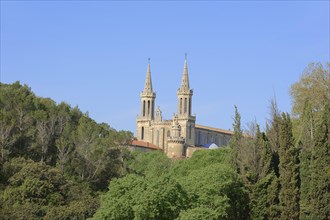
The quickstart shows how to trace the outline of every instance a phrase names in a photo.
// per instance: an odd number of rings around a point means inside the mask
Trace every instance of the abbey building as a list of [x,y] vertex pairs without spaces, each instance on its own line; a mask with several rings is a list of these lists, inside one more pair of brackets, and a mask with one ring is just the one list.
[[140,95],[141,101],[141,114],[136,118],[137,132],[137,142],[146,146],[152,146],[164,151],[168,157],[173,158],[190,157],[195,150],[210,148],[216,148],[228,144],[229,140],[233,133],[229,131],[196,124],[196,116],[192,116],[192,106],[193,90],[190,89],[188,72],[187,59],[185,59],[184,66],[180,88],[177,91],[177,113],[173,115],[173,118],[169,120],[163,120],[160,108],[155,109],[155,105],[156,93],[153,91],[151,75],[150,62],[148,64],[144,88]]

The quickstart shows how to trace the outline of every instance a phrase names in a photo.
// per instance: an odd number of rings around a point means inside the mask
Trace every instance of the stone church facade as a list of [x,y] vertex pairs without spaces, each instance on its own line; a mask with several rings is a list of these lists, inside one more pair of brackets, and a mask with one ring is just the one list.
[[148,65],[145,84],[143,90],[140,95],[141,101],[141,113],[137,116],[136,121],[137,128],[136,133],[138,143],[139,142],[149,143],[164,151],[169,158],[175,158],[190,157],[195,150],[206,149],[208,145],[217,146],[227,145],[233,133],[230,131],[196,124],[196,116],[192,116],[192,104],[193,90],[190,89],[188,72],[187,59],[185,59],[183,72],[182,76],[181,85],[177,92],[177,113],[173,115],[173,118],[169,120],[164,120],[160,108],[155,109],[155,104],[156,94],[153,90],[151,76],[150,61]]

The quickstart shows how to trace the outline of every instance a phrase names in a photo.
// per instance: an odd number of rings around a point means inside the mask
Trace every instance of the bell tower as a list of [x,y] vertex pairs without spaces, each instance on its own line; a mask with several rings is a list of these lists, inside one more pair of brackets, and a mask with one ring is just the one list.
[[187,55],[185,55],[185,57],[184,68],[182,77],[181,86],[178,90],[177,94],[178,96],[178,116],[187,118],[192,115],[191,114],[192,100],[193,90],[190,89],[188,72],[187,61]]
[[154,119],[154,110],[156,94],[153,92],[152,85],[151,75],[150,64],[150,57],[148,60],[148,67],[147,71],[145,84],[144,89],[140,95],[141,99],[141,116],[145,118],[145,119],[152,120]]
[[138,140],[142,140],[148,142],[152,142],[151,138],[150,136],[149,138],[151,121],[154,120],[154,116],[155,108],[154,110],[156,94],[157,93],[153,92],[152,85],[151,73],[150,62],[150,57],[148,60],[148,66],[147,70],[145,83],[144,88],[140,95],[141,101],[141,112],[140,116],[137,117],[137,136]]
[[188,72],[187,59],[187,54],[185,54],[184,68],[183,71],[181,85],[177,92],[178,100],[178,120],[182,130],[181,133],[182,137],[184,137],[186,141],[186,144],[190,145],[194,145],[195,143],[195,120],[196,120],[195,116],[192,116],[192,101],[193,91],[194,90],[190,89]]

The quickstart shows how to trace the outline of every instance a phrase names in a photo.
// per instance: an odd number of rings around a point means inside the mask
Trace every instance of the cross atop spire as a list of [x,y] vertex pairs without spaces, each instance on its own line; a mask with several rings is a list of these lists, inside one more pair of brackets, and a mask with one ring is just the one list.
[[182,79],[180,90],[188,90],[190,89],[189,82],[188,72],[187,61],[187,53],[185,53],[185,58],[184,67]]
[[146,79],[144,88],[143,93],[151,93],[153,92],[152,87],[151,73],[150,64],[150,58],[148,58],[148,67],[146,75]]

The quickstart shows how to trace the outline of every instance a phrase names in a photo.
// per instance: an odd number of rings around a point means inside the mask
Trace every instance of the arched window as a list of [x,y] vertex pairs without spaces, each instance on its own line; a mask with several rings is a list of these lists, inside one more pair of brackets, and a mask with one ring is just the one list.
[[147,113],[149,117],[150,115],[150,100],[148,100],[148,108]]
[[141,140],[145,139],[144,138],[144,127],[142,127],[141,132]]
[[143,116],[145,116],[145,101],[143,101]]
[[185,98],[184,105],[184,113],[188,112],[187,111],[187,98]]
[[179,109],[181,115],[182,113],[182,98],[180,98],[180,104]]
[[190,96],[189,101],[189,115],[191,115],[191,111],[192,101]]
[[167,133],[167,137],[170,137],[170,130],[168,130]]
[[154,118],[154,101],[152,101],[151,110],[151,117]]
[[156,141],[156,145],[159,146],[159,130],[157,130],[157,138],[156,136],[157,140]]

